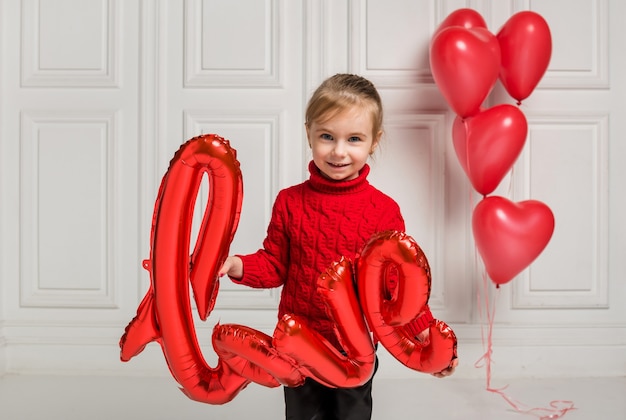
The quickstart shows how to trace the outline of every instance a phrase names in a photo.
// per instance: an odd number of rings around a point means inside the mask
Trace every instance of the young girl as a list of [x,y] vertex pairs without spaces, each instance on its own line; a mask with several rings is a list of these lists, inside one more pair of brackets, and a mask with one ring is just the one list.
[[[306,132],[313,159],[309,164],[310,178],[304,182],[281,191],[275,201],[263,248],[250,255],[228,256],[220,271],[220,275],[227,275],[237,283],[257,288],[283,287],[279,308],[279,319],[285,314],[293,314],[305,319],[310,327],[319,332],[337,348],[341,348],[321,297],[316,291],[317,278],[334,262],[343,256],[353,259],[373,233],[388,230],[405,231],[405,225],[398,203],[368,183],[367,177],[370,171],[367,161],[379,144],[382,134],[383,111],[380,96],[372,83],[358,75],[338,74],[323,82],[310,98],[306,112]],[[372,379],[357,388],[329,388],[308,377],[303,385],[295,388],[285,387],[286,419],[319,419],[370,419],[372,410]],[[454,365],[435,376],[448,376],[454,369]]]

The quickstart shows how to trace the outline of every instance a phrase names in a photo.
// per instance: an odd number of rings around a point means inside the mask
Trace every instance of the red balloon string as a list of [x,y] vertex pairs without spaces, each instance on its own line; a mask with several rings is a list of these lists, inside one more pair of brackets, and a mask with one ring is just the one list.
[[[488,276],[483,269],[482,276],[482,287],[484,300],[485,314],[482,313],[481,296],[480,289],[478,292],[478,305],[480,317],[486,316],[487,320],[487,330],[485,333],[485,328],[481,328],[481,336],[485,352],[475,363],[476,368],[484,367],[486,374],[486,391],[499,395],[516,411],[522,414],[533,415],[541,420],[558,419],[564,416],[568,412],[576,409],[573,402],[568,400],[555,400],[551,401],[548,408],[524,408],[525,404],[520,403],[512,398],[503,391],[509,386],[506,385],[500,388],[494,388],[491,383],[492,376],[493,332],[496,305],[491,303],[488,294]],[[494,302],[499,294],[501,289],[497,287]]]
[[[482,313],[481,296],[480,290],[477,295],[479,315],[482,320],[485,316],[487,319],[487,330],[485,333],[485,328],[481,328],[481,337],[485,353],[479,358],[475,364],[475,368],[485,367],[486,373],[486,387],[489,391],[491,388],[491,367],[492,361],[491,357],[493,350],[493,342],[492,338],[493,334],[493,325],[495,314],[495,304],[491,310],[490,307],[490,301],[488,295],[488,279],[486,274],[483,270],[482,276],[485,314]],[[477,263],[478,261],[477,254],[475,258]]]

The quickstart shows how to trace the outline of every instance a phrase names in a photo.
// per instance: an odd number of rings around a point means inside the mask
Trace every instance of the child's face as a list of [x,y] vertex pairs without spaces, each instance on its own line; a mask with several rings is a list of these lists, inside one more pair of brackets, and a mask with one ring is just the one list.
[[312,151],[313,161],[323,175],[332,180],[348,180],[355,179],[367,161],[369,156],[377,146],[381,133],[372,133],[373,125],[371,114],[367,108],[358,106],[346,110],[323,122],[313,121],[307,128],[307,136]]

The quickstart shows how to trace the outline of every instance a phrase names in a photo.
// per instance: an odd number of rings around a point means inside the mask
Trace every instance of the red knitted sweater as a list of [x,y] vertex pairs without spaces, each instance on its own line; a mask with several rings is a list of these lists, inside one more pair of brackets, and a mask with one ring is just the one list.
[[334,181],[323,177],[318,168],[310,161],[309,168],[310,176],[309,180],[281,191],[276,198],[263,247],[253,254],[241,256],[243,263],[243,277],[234,281],[256,288],[271,288],[283,286],[278,316],[282,317],[286,313],[294,314],[307,320],[309,326],[320,333],[338,348],[339,343],[334,333],[333,323],[329,318],[316,286],[319,275],[343,256],[353,260],[365,243],[374,233],[386,230],[405,231],[405,225],[398,204],[391,198],[375,188],[366,180],[371,168],[366,164],[356,179],[348,181]]

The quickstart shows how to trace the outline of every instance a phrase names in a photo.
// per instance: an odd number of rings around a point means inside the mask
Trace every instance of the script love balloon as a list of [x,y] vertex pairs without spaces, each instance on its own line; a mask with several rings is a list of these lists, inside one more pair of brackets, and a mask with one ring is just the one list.
[[452,12],[442,21],[433,35],[433,37],[444,29],[450,27],[455,26],[462,27],[466,29],[476,28],[477,27],[486,29],[487,25],[483,17],[475,10],[468,8],[461,8],[463,9],[458,9]]
[[490,278],[497,285],[507,283],[528,266],[539,256],[549,242],[554,230],[555,222],[553,214],[548,206],[538,200],[529,200],[515,203],[503,197],[495,196],[490,196],[483,199],[474,209],[472,221],[473,232],[477,248]]
[[[374,324],[374,332],[399,360],[415,370],[435,373],[447,368],[456,356],[456,338],[448,325],[432,318],[426,304],[430,290],[430,275],[425,257],[417,245],[405,233],[392,232],[375,236],[360,258],[359,269],[365,272],[358,284],[366,288],[361,295],[354,288],[355,267],[350,260],[343,258],[328,268],[318,279],[318,291],[336,325],[336,333],[344,351],[338,350],[302,319],[289,314],[280,319],[272,337],[250,327],[234,324],[219,324],[214,327],[212,341],[218,360],[214,368],[205,362],[195,331],[189,289],[193,290],[200,318],[205,320],[213,309],[219,288],[218,272],[226,257],[239,220],[242,198],[242,180],[236,153],[225,139],[211,134],[193,138],[181,146],[174,156],[159,188],[152,220],[150,259],[143,261],[143,267],[151,273],[149,289],[120,340],[120,359],[125,362],[142,352],[149,342],[159,342],[172,375],[190,399],[211,404],[223,404],[230,401],[251,382],[269,387],[301,385],[308,376],[330,387],[354,387],[366,382],[373,374],[376,357],[373,342],[362,312],[370,313],[370,321],[382,313],[382,324]],[[193,251],[189,256],[192,220],[198,192],[204,175],[208,175],[210,194]],[[394,264],[399,274],[396,290],[388,299],[384,293],[388,272],[380,267]],[[430,335],[428,342],[420,342],[415,336],[428,327]],[[367,296],[360,302],[358,296]]]
[[528,129],[526,118],[518,107],[507,104],[501,104],[480,112],[474,116],[464,120],[457,116],[453,124],[453,143],[456,154],[461,165],[476,191],[483,195],[487,195],[494,191],[519,156],[524,146]]
[[531,94],[543,76],[548,67],[552,50],[552,42],[549,26],[543,17],[533,11],[523,11],[515,14],[504,24],[497,34],[497,39],[499,43],[501,52],[501,68],[499,78],[509,95],[520,102]]
[[331,387],[353,387],[361,385],[371,378],[375,363],[375,349],[359,304],[353,282],[353,267],[351,262],[344,257],[330,266],[318,279],[318,289],[336,326],[345,354],[339,351],[318,333],[307,326],[305,321],[293,315],[285,315],[279,322],[274,335],[274,346],[284,354],[295,360],[302,371],[319,382]]
[[500,68],[500,49],[497,39],[486,28],[476,27],[468,29],[457,26],[452,26],[443,29],[435,35],[431,42],[429,54],[430,58],[430,65],[434,80],[443,96],[455,113],[463,118],[471,116],[477,112],[497,81]]
[[262,332],[246,326],[235,324],[217,324],[214,328],[212,338],[213,347],[220,360],[228,365],[234,373],[243,377],[252,382],[269,387],[275,387],[280,384],[293,387],[303,384],[305,377],[293,360],[286,357],[273,346],[273,338]]
[[[364,247],[357,262],[357,282],[359,290],[359,298],[369,326],[382,345],[399,361],[407,367],[425,373],[436,373],[448,368],[457,356],[457,339],[451,328],[441,321],[435,320],[423,326],[429,329],[429,343],[422,343],[406,326],[423,312],[428,310],[427,305],[431,288],[430,266],[423,252],[411,237],[402,232],[388,231],[373,236]],[[393,296],[385,298],[388,294],[385,289],[391,266],[397,270],[398,278],[397,289]]]
[[[203,135],[192,139],[183,144],[170,162],[169,168],[162,180],[155,206],[152,225],[150,259],[144,262],[144,266],[150,273],[151,280],[149,290],[138,308],[136,317],[131,321],[120,341],[121,359],[126,362],[142,351],[149,342],[155,341],[160,344],[172,375],[182,387],[182,391],[191,399],[212,404],[221,404],[231,400],[251,382],[235,372],[220,360],[215,368],[208,367],[202,355],[193,324],[189,288],[191,282],[199,312],[204,320],[212,309],[218,290],[217,271],[225,259],[239,220],[242,196],[242,178],[236,154],[227,140],[215,135]],[[192,216],[198,191],[204,174],[209,175],[210,195],[193,253],[189,256]]]

